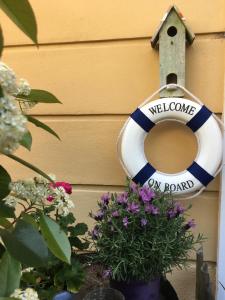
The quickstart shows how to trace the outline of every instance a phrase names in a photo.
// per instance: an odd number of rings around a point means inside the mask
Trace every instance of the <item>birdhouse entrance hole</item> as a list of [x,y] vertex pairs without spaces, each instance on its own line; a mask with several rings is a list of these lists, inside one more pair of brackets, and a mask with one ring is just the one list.
[[177,32],[177,28],[174,26],[170,26],[167,31],[167,34],[171,37],[172,37],[176,36]]
[[173,73],[171,73],[167,75],[166,82],[168,84],[177,84],[177,74]]

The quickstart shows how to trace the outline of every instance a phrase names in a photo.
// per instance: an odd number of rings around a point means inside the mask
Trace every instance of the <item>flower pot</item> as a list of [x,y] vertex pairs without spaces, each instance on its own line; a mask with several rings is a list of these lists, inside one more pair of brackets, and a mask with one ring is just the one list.
[[98,288],[90,292],[85,296],[84,300],[125,300],[124,296],[117,290],[116,290],[112,288]]
[[75,300],[77,299],[76,294],[72,294],[72,293],[65,291],[64,291],[57,293],[53,298],[53,300]]
[[112,281],[110,282],[110,286],[118,290],[125,296],[125,300],[159,300],[160,290],[160,278],[147,282],[139,281],[128,282],[130,283],[124,282]]

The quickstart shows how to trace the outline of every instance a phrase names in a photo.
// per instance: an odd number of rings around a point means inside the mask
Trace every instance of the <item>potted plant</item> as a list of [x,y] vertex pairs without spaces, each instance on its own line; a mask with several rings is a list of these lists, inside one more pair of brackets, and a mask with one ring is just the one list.
[[[71,210],[74,206],[70,196],[72,192],[72,187],[69,183],[56,181],[53,184],[43,177],[39,176],[28,180],[19,180],[10,184],[11,193],[3,200],[4,205],[12,212],[16,209],[19,213],[11,216],[13,221],[7,223],[13,234],[13,238],[17,239],[23,247],[24,254],[28,255],[29,253],[22,243],[23,237],[27,232],[24,230],[28,227],[31,234],[29,238],[33,240],[33,244],[28,244],[30,252],[31,247],[41,250],[47,251],[47,258],[40,264],[35,261],[28,266],[25,259],[22,260],[22,275],[20,279],[20,288],[15,291],[11,296],[21,297],[27,293],[31,294],[34,289],[33,294],[38,295],[38,299],[42,300],[52,300],[55,295],[57,300],[64,300],[75,299],[75,293],[77,293],[84,280],[85,274],[83,266],[79,259],[78,250],[85,250],[90,244],[80,237],[85,234],[87,230],[87,225],[83,223],[75,223],[75,218]],[[23,255],[21,249],[17,249],[13,252],[10,247],[13,256],[21,260]],[[39,232],[42,234],[43,238],[35,239]],[[40,260],[38,252],[33,259]],[[9,244],[8,240],[4,238],[5,246]],[[43,242],[43,248],[39,247]],[[49,247],[45,246],[46,241]],[[13,225],[16,224],[14,230]],[[20,229],[18,236],[18,229]]]
[[103,276],[110,278],[111,286],[121,291],[127,300],[159,300],[160,277],[168,272],[171,272],[174,267],[182,268],[187,262],[189,255],[189,251],[195,249],[195,246],[203,240],[202,235],[195,237],[191,229],[195,226],[194,220],[187,221],[187,210],[191,207],[185,208],[180,204],[175,201],[170,193],[162,193],[158,191],[154,191],[149,187],[142,187],[130,182],[125,191],[121,193],[104,194],[98,204],[99,208],[96,214],[91,213],[90,216],[95,219],[96,223],[93,229],[90,233],[92,237],[93,245],[96,252],[94,256],[94,261],[103,265],[105,269]]

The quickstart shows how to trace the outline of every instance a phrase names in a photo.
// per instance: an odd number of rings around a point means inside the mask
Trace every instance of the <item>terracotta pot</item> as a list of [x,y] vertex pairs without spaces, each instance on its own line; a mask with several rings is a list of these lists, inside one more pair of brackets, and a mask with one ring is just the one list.
[[160,298],[160,278],[147,282],[139,281],[128,282],[130,283],[124,282],[112,281],[110,282],[110,286],[118,290],[125,296],[125,300],[159,300]]

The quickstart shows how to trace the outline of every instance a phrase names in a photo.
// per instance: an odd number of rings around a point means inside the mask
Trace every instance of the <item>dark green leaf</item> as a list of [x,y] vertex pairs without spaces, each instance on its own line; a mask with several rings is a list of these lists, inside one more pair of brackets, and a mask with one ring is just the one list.
[[18,288],[19,288],[21,273],[21,266],[19,262],[15,259],[7,252],[5,252],[1,260],[0,265],[0,296],[3,297],[7,297],[11,295],[17,287]]
[[[35,166],[14,155],[12,154],[4,154],[7,156],[23,165],[30,169],[39,174],[50,181],[51,182],[53,182],[53,180],[45,173]],[[0,182],[0,187],[1,185],[1,180]]]
[[6,205],[2,200],[0,203],[0,217],[13,218],[15,217],[15,209],[14,207],[10,207]]
[[88,226],[84,223],[78,223],[76,226],[71,228],[72,227],[69,227],[73,230],[70,230],[72,235],[74,236],[83,235],[88,231]]
[[18,300],[18,298],[4,297],[0,297],[0,300]]
[[60,140],[60,138],[56,132],[54,131],[48,126],[37,119],[33,117],[32,117],[29,115],[25,116],[27,117],[28,121],[34,124],[34,125],[43,129],[50,133],[56,137]]
[[27,131],[23,136],[22,140],[20,142],[21,145],[30,151],[31,150],[32,142],[32,136],[30,132],[31,131]]
[[6,229],[11,227],[11,224],[6,218],[0,217],[0,226],[6,228]]
[[6,230],[0,230],[3,241],[7,249],[10,253],[15,258],[26,266],[35,267],[41,266],[46,264],[48,256],[48,249],[46,244],[43,238],[37,230],[32,225],[28,223],[23,220],[18,220],[15,229],[12,233]]
[[3,34],[1,26],[0,27],[0,57],[1,57],[4,45],[4,41]]
[[89,245],[89,242],[84,242],[84,243],[77,237],[70,237],[69,240],[71,244],[72,247],[76,247],[77,249],[82,250],[88,249]]
[[23,212],[21,216],[23,220],[30,224],[36,229],[38,230],[39,228],[38,223],[35,221],[34,216],[33,218],[30,214]]
[[21,0],[17,1],[13,0],[0,0],[0,7],[7,15],[24,33],[36,44],[37,44],[37,26],[35,16],[31,6],[28,1],[29,0]]
[[4,254],[6,249],[5,248],[1,242],[0,244],[0,260],[2,258],[3,254]]
[[44,215],[41,215],[40,222],[41,231],[47,243],[49,248],[54,255],[61,260],[69,264],[70,264],[71,254],[71,247],[67,236],[57,223],[48,217]]
[[5,198],[10,192],[9,185],[11,181],[10,175],[8,173],[1,165],[0,168],[0,200]]
[[19,94],[15,97],[19,99],[24,99],[24,100],[33,102],[42,103],[61,103],[54,95],[47,91],[35,89],[32,89],[29,95],[23,95]]

